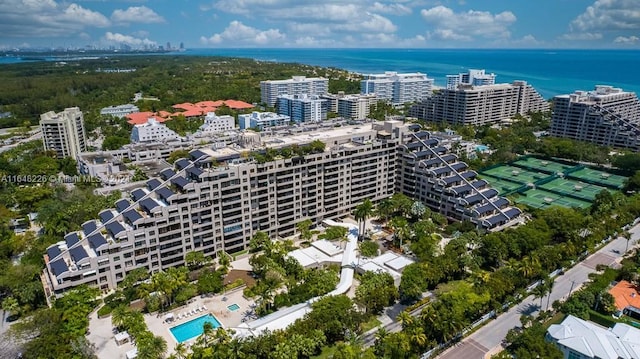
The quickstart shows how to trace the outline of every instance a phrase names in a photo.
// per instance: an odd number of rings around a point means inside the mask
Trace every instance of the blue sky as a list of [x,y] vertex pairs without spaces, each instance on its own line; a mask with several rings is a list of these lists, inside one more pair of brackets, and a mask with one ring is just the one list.
[[351,0],[74,0],[0,0],[0,48],[27,47],[82,47],[86,45],[102,46],[126,44],[136,47],[147,45],[165,45],[168,41],[175,47],[182,41],[187,48],[220,47],[232,48],[249,47],[357,47],[482,48],[640,48],[640,0]]

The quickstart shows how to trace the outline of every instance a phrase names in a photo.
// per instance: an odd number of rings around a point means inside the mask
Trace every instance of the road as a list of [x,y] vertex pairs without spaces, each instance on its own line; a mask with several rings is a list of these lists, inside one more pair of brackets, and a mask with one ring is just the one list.
[[[518,305],[505,312],[464,339],[458,344],[442,353],[438,358],[445,359],[482,359],[502,350],[501,344],[509,330],[520,326],[520,315],[527,314],[536,316],[540,309],[540,299],[529,296]],[[627,244],[626,239],[618,237],[596,252],[561,275],[555,278],[554,284],[549,303],[553,303],[556,300],[563,300],[567,298],[570,292],[574,292],[588,281],[588,274],[596,272],[596,266],[601,264],[609,266],[617,265],[624,254]],[[639,241],[639,224],[628,231],[633,235],[628,245],[630,249]],[[547,300],[545,296],[542,305],[545,310]]]
[[[375,345],[376,334],[379,329],[383,328],[389,333],[398,332],[402,330],[402,326],[400,322],[396,320],[397,315],[407,307],[397,303],[392,309],[387,311],[390,315],[392,312],[393,321],[386,324],[380,327],[378,327],[362,335],[361,339],[364,347],[366,348]],[[425,306],[430,303],[426,302],[428,303],[423,304],[408,313],[413,317],[419,316]],[[432,297],[434,295],[428,291],[424,296]]]

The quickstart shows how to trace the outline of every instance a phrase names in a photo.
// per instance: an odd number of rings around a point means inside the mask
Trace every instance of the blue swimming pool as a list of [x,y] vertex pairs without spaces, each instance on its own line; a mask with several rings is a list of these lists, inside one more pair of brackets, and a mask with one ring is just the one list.
[[203,325],[207,322],[211,323],[214,329],[221,326],[220,322],[211,314],[207,314],[184,323],[174,327],[170,328],[170,330],[173,335],[178,342],[181,343],[199,336],[203,333]]
[[231,311],[235,311],[239,309],[240,308],[239,305],[234,303],[234,304],[228,306],[228,310]]

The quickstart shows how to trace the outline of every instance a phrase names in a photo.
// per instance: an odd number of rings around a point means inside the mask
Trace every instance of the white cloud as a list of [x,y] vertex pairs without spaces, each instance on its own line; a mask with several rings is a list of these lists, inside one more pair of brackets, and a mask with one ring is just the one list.
[[156,45],[156,42],[152,41],[147,38],[142,39],[131,36],[118,33],[106,32],[104,38],[108,42],[110,43],[125,44],[133,46],[150,45]]
[[99,12],[87,9],[78,4],[65,2],[59,3],[53,0],[1,0],[0,5],[0,33],[4,37],[55,37],[74,36],[82,32],[87,27],[105,27],[110,25],[109,19]]
[[570,27],[571,31],[603,31],[633,29],[640,29],[640,8],[637,0],[597,0],[575,19],[571,22]]
[[629,36],[627,37],[623,36],[619,36],[614,39],[614,43],[625,44],[635,44],[640,42],[640,38],[636,36]]
[[112,20],[117,23],[161,23],[165,22],[165,19],[153,10],[145,6],[133,6],[135,7],[130,7],[125,10],[119,9],[114,10],[111,16]]
[[599,40],[603,38],[603,35],[600,33],[591,33],[589,32],[579,33],[575,32],[577,33],[570,33],[564,34],[559,38],[563,40],[580,41],[588,41]]
[[201,42],[207,44],[236,46],[241,45],[264,45],[271,44],[280,46],[286,37],[279,29],[260,30],[246,25],[239,21],[232,21],[229,25],[223,32],[214,34],[210,38],[201,37]]
[[388,4],[384,4],[379,2],[375,2],[369,7],[369,11],[377,13],[381,13],[395,15],[408,15],[412,13],[412,9],[405,5],[397,3]]
[[438,38],[443,40],[466,41],[470,41],[476,37],[491,38],[509,38],[510,34],[509,27],[518,20],[515,15],[509,11],[505,11],[495,14],[489,12],[472,10],[465,12],[456,13],[450,8],[441,5],[428,9],[424,9],[420,12],[424,20],[435,28],[427,33],[432,38]]

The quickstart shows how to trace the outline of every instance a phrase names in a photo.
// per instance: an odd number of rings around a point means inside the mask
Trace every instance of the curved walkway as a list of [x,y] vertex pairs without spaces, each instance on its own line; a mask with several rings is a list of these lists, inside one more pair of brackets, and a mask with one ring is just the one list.
[[341,274],[339,283],[334,290],[322,296],[312,298],[305,302],[294,305],[280,310],[251,322],[242,324],[237,327],[232,329],[236,330],[236,336],[242,337],[258,335],[266,331],[271,331],[284,329],[297,320],[303,318],[306,314],[312,310],[311,304],[324,297],[338,295],[346,293],[352,287],[355,272],[356,252],[358,245],[357,241],[358,237],[358,229],[356,225],[348,223],[336,222],[332,220],[326,220],[322,222],[328,226],[338,226],[348,228],[348,241],[345,247],[343,254]]

